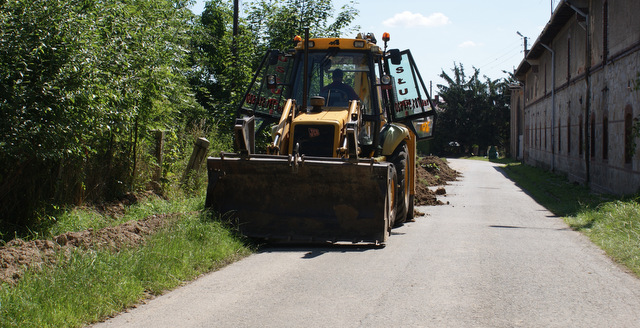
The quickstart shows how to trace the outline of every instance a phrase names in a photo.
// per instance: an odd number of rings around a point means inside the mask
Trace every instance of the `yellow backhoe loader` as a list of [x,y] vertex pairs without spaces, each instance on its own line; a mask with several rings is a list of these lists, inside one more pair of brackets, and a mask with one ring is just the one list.
[[[236,152],[207,158],[208,182],[206,206],[223,215],[233,216],[240,232],[247,236],[271,241],[385,243],[393,227],[413,218],[413,197],[415,192],[416,142],[432,136],[435,112],[426,88],[409,51],[387,50],[388,33],[383,34],[384,50],[379,46],[373,34],[359,35],[355,38],[309,38],[308,34],[289,52],[268,51],[255,75],[238,110],[234,135]],[[265,128],[270,129],[272,141],[265,149],[256,152],[255,135]]]

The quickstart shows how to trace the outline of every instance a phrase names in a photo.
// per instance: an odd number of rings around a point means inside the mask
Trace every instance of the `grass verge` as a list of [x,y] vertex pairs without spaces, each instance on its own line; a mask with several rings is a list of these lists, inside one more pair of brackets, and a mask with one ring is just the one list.
[[582,232],[601,248],[612,258],[625,266],[640,277],[640,211],[639,196],[622,197],[591,193],[587,187],[571,183],[563,176],[554,174],[544,170],[516,163],[506,164],[504,172],[522,188],[526,190],[536,201],[558,216],[562,216],[565,221],[572,229]]
[[[128,211],[127,220],[144,217],[151,214],[159,214],[166,211],[184,210],[182,217],[150,237],[142,246],[122,249],[116,252],[105,250],[87,250],[77,249],[68,254],[59,254],[61,260],[56,265],[43,267],[39,270],[29,270],[15,286],[6,284],[0,285],[0,327],[82,327],[89,323],[99,321],[137,303],[150,295],[157,295],[176,287],[202,274],[219,268],[250,253],[249,249],[221,223],[198,211],[193,211],[194,206],[201,208],[202,197],[177,202],[173,204],[162,200],[153,200],[134,207]],[[78,230],[90,220],[79,219],[73,223],[63,223],[68,228],[70,224]],[[53,227],[52,232],[62,228]]]
[[607,202],[600,205],[594,209],[586,209],[580,212],[575,216],[565,217],[565,221],[574,229],[582,232],[586,235],[616,261],[624,265],[640,277],[640,204],[635,200],[626,200],[628,201],[616,200],[618,201]]

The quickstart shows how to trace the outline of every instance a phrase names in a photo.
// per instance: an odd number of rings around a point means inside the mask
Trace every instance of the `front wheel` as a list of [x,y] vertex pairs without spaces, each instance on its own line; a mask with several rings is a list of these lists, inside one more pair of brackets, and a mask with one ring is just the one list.
[[396,226],[401,224],[413,218],[413,213],[408,213],[413,211],[412,201],[409,188],[410,184],[410,176],[411,172],[410,167],[408,164],[408,148],[406,143],[402,142],[395,150],[391,157],[391,161],[394,165],[396,169],[396,173],[398,182],[397,187],[397,193]]

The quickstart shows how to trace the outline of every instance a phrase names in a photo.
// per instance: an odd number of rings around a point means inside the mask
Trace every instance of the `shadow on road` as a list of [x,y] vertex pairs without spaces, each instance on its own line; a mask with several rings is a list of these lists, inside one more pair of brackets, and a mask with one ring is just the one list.
[[500,225],[489,225],[490,228],[509,229],[527,229],[546,230],[550,230],[563,231],[572,230],[569,228],[560,228],[558,229],[554,228],[550,228],[530,227],[520,226]]
[[588,187],[575,182],[570,182],[564,175],[525,166],[494,166],[494,169],[501,174],[507,179],[512,180],[519,189],[533,199],[539,204],[547,209],[557,217],[574,216],[586,208],[597,208],[600,204],[620,198],[612,195],[592,192]]
[[307,259],[312,259],[317,257],[326,253],[343,253],[362,252],[381,249],[385,247],[384,244],[380,245],[370,244],[355,244],[347,243],[325,244],[291,243],[272,243],[268,244],[259,245],[258,252],[259,253],[290,252],[306,252],[302,258]]

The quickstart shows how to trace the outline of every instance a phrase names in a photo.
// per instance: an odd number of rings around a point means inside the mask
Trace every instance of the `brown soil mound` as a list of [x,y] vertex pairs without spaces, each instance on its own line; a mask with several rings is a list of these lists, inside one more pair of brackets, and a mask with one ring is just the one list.
[[144,238],[157,230],[169,221],[174,215],[153,215],[139,221],[130,221],[120,225],[96,230],[91,229],[78,232],[69,232],[56,236],[51,240],[35,240],[27,242],[16,238],[0,248],[0,282],[7,282],[14,285],[27,268],[40,268],[44,265],[53,264],[74,248],[81,248],[86,249],[93,248],[108,249],[116,251],[122,248],[138,245],[144,242]]
[[455,181],[460,175],[460,173],[450,168],[445,161],[438,157],[432,156],[424,157],[418,162],[417,173],[416,193],[415,198],[415,205],[441,205],[445,203],[437,199],[436,195],[446,195],[446,190],[442,187],[438,188],[435,192],[428,188],[431,186],[446,185],[448,181]]

